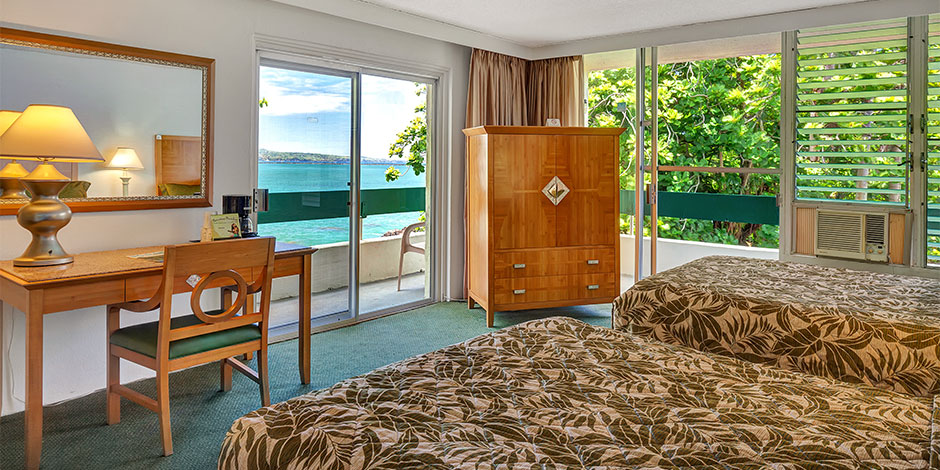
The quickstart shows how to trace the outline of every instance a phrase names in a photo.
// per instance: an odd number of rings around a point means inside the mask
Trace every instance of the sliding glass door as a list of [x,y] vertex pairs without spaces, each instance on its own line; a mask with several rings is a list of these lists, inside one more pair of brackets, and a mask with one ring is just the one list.
[[430,265],[428,191],[429,187],[427,175],[428,123],[427,114],[430,83],[378,75],[362,74],[362,154],[360,165],[362,220],[362,238],[360,242],[360,283],[359,310],[364,315],[381,313],[429,298],[429,269]]
[[[258,215],[258,230],[261,235],[271,235],[282,241],[318,247],[312,258],[312,315],[314,328],[396,311],[430,302],[430,225],[428,163],[429,138],[427,112],[433,82],[408,77],[374,73],[358,68],[262,56],[258,78],[258,187],[270,190],[270,211]],[[281,309],[277,299],[299,295],[294,282],[275,287],[275,301],[272,307],[272,326],[288,326],[297,320],[292,301],[286,301]]]

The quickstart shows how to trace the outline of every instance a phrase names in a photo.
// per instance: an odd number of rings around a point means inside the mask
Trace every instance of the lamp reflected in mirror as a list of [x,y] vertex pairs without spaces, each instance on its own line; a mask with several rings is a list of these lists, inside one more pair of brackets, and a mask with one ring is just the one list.
[[[7,159],[12,160],[0,170],[0,199],[23,199],[27,198],[25,189],[20,180],[29,173],[25,168],[12,157],[6,157],[0,154],[0,159]],[[0,110],[0,136],[6,131],[21,114],[19,111],[5,110]]]
[[72,213],[69,207],[58,198],[58,193],[71,181],[49,162],[104,162],[102,157],[72,110],[61,106],[33,104],[27,107],[0,137],[0,154],[7,158],[23,158],[40,160],[41,164],[20,180],[31,195],[30,202],[18,210],[17,222],[32,233],[32,241],[23,254],[14,260],[14,266],[51,266],[71,263],[74,259],[62,248],[55,235],[70,221]]
[[122,182],[122,192],[124,197],[127,197],[129,193],[129,183],[131,178],[127,170],[138,170],[143,168],[141,161],[135,150],[129,147],[119,147],[107,165],[108,168],[119,169],[123,170],[120,178]]

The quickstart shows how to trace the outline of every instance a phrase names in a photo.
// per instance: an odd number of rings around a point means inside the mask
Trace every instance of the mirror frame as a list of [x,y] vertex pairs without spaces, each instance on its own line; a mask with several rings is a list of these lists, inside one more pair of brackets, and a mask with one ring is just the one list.
[[[83,199],[62,199],[75,212],[90,212],[203,207],[212,207],[214,99],[214,59],[134,47],[16,29],[0,27],[0,44],[28,47],[154,64],[196,69],[203,71],[202,136],[202,158],[203,190],[201,196],[139,196],[117,197],[94,197]],[[0,203],[0,215],[15,215],[27,201],[12,203]],[[0,159],[0,167],[6,162]]]

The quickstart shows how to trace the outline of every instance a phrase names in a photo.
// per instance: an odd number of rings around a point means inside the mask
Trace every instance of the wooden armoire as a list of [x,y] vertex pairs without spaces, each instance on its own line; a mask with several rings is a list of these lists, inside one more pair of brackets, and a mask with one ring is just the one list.
[[467,260],[468,306],[473,309],[475,302],[485,308],[487,326],[493,327],[493,312],[611,302],[619,293],[619,137],[624,128],[482,126],[463,130],[467,140]]

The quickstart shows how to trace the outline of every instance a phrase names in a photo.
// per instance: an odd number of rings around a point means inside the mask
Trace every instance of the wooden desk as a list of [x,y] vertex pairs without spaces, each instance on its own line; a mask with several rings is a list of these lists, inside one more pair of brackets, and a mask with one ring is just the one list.
[[[63,266],[25,268],[12,266],[12,261],[0,261],[0,312],[5,301],[26,314],[25,341],[26,355],[25,450],[27,468],[38,468],[41,460],[42,434],[43,315],[53,313],[149,298],[158,290],[163,263],[128,257],[132,255],[162,251],[163,247],[141,248],[74,254],[74,263]],[[307,384],[310,380],[310,342],[311,256],[317,248],[285,243],[276,243],[274,277],[300,275],[298,320],[299,324],[298,359],[301,382]],[[177,286],[177,292],[184,292],[186,286]],[[0,377],[2,377],[2,358],[0,358]],[[0,322],[0,337],[2,337],[2,322]]]

